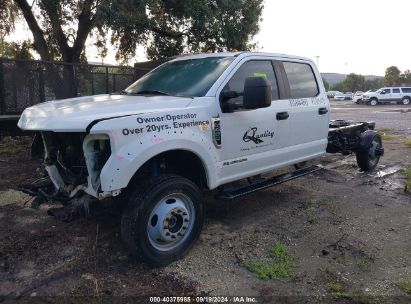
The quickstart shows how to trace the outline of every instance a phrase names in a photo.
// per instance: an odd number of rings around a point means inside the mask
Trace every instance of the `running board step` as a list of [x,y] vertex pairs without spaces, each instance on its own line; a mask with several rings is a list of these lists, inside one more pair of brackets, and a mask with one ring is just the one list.
[[304,168],[287,173],[275,176],[266,180],[240,188],[232,189],[234,190],[221,191],[215,195],[215,199],[220,200],[232,200],[255,192],[261,190],[283,183],[306,175],[311,174],[324,168],[318,165],[308,167]]

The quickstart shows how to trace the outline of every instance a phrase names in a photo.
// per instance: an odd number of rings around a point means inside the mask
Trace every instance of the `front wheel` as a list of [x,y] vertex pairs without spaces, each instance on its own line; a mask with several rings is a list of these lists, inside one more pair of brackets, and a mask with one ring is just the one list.
[[141,185],[131,196],[122,218],[121,227],[122,238],[131,251],[137,258],[141,258],[153,266],[164,266],[182,257],[190,248],[199,236],[204,220],[204,212],[202,194],[199,188],[189,180],[180,176],[172,175],[161,175],[152,178]]
[[405,105],[411,104],[410,103],[410,98],[408,97],[404,97],[402,100],[402,104]]
[[369,103],[371,106],[376,106],[378,102],[377,99],[373,98],[375,99],[371,99]]
[[384,150],[382,144],[381,136],[377,133],[373,131],[367,131],[361,134],[360,143],[358,148],[356,152],[356,157],[358,166],[364,171],[369,171],[374,169],[377,165],[381,156],[384,154]]

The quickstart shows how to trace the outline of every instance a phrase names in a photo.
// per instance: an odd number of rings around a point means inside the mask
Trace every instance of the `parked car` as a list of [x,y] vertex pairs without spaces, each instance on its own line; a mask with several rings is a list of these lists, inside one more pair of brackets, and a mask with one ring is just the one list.
[[361,104],[362,102],[362,95],[365,93],[361,91],[356,91],[358,92],[355,92],[352,98],[353,101],[357,104]]
[[344,101],[346,97],[346,95],[345,94],[341,92],[337,92],[334,96],[334,100]]
[[352,100],[353,96],[353,93],[351,92],[346,92],[345,95],[345,100]]
[[398,104],[408,105],[411,101],[411,87],[385,87],[380,89],[375,92],[368,92],[363,95],[363,99],[364,103],[374,106],[380,103],[385,104],[395,102]]
[[338,91],[329,91],[327,92],[326,93],[328,98],[330,99],[334,98],[334,97],[336,93],[341,93]]

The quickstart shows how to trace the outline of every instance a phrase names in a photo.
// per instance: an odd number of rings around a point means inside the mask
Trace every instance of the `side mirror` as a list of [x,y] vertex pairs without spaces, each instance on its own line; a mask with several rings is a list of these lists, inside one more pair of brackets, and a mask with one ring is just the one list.
[[271,86],[266,77],[248,77],[245,81],[244,87],[243,102],[243,107],[247,109],[254,109],[267,107],[271,105],[272,97],[271,90]]
[[382,94],[382,95],[387,93],[385,91],[381,91],[380,94]]

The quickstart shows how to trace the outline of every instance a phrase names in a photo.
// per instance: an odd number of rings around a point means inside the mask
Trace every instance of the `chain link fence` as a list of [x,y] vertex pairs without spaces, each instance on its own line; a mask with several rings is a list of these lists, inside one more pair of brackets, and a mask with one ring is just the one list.
[[46,101],[80,96],[84,96],[100,94],[106,94],[123,90],[132,83],[152,69],[155,65],[144,66],[146,65],[132,67],[126,66],[94,65],[92,64],[74,64],[70,63],[11,59],[0,58],[0,115],[5,115],[20,114],[26,107]]

